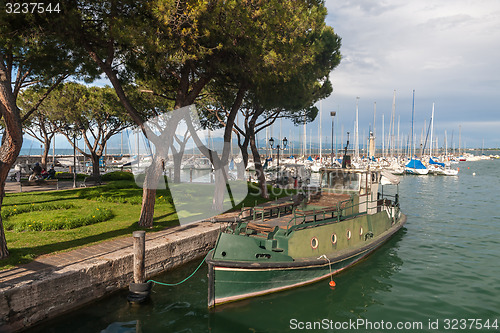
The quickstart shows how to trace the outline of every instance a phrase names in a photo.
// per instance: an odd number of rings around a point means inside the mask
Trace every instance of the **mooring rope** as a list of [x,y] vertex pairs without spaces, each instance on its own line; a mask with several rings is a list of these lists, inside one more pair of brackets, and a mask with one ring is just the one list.
[[187,277],[181,281],[177,283],[170,284],[168,283],[160,282],[153,280],[148,280],[147,283],[152,282],[156,284],[162,285],[165,286],[175,286],[179,285],[183,283],[192,277],[200,268],[205,261],[208,256],[214,249],[211,249],[192,274],[191,274]]

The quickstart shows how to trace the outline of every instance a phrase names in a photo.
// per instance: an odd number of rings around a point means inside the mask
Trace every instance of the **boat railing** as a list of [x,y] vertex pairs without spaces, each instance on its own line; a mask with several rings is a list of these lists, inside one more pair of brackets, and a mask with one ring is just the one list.
[[[319,208],[321,207],[306,210],[302,210],[296,202],[290,201],[282,201],[270,202],[260,206],[250,207],[243,208],[236,219],[242,223],[237,227],[238,233],[253,223],[265,223],[264,218],[286,218],[287,212],[291,213],[291,217],[288,222],[284,221],[283,228],[286,224],[286,233],[289,234],[294,230],[310,227],[322,224],[339,222],[346,219],[369,213],[378,212],[383,210],[387,211],[391,219],[395,222],[397,216],[399,211],[399,199],[397,194],[393,195],[385,194],[373,200],[367,200],[360,202],[355,202],[354,197],[340,201],[329,207]],[[367,209],[359,210],[362,205]]]
[[[336,222],[361,215],[366,214],[369,209],[370,204],[376,203],[376,206],[370,209],[376,209],[378,212],[382,210],[386,210],[394,222],[399,210],[398,194],[394,195],[385,195],[375,200],[369,200],[362,202],[355,203],[352,198],[337,203],[337,205],[326,209],[314,209],[306,211],[299,211],[295,209],[292,217],[288,223],[286,234],[290,234],[293,230],[315,226],[321,224]],[[359,208],[362,205],[366,205],[367,209],[366,211],[360,211]]]

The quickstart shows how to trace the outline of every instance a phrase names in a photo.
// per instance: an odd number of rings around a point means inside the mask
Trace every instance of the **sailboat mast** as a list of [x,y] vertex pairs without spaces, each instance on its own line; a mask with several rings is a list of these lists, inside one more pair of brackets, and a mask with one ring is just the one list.
[[[398,114],[398,123],[397,138],[398,148],[396,152],[397,155],[399,155],[401,150],[400,133],[400,117]],[[398,157],[399,159],[399,156]]]
[[385,139],[384,135],[385,129],[385,124],[384,115],[382,115],[382,157],[384,157],[386,156],[385,151]]
[[322,159],[322,136],[321,138],[322,133],[322,129],[321,125],[322,121],[322,101],[320,100],[319,121],[319,154],[320,162]]
[[306,158],[307,152],[307,137],[306,130],[307,132],[305,117],[304,115],[304,123],[303,128],[304,134],[303,132],[304,137],[303,144],[303,154],[304,158]]
[[433,148],[433,133],[434,115],[434,102],[432,105],[431,122],[430,139],[430,147],[429,154],[432,158]]
[[392,130],[390,138],[390,147],[391,151],[390,155],[393,156],[394,156],[395,147],[395,139],[394,134],[395,130],[394,126],[395,120],[395,111],[396,105],[395,107],[396,95],[396,90],[394,90],[393,101],[392,107],[391,124],[391,128]]
[[445,161],[449,160],[448,159],[448,152],[447,137],[447,132],[445,129]]
[[459,142],[458,153],[460,157],[461,155],[461,125],[459,125]]
[[374,144],[374,155],[376,155],[376,130],[375,132],[376,124],[376,102],[374,102],[374,106],[373,123],[373,136]]
[[269,136],[269,126],[266,126],[265,137],[265,153],[267,159],[267,157],[269,152],[268,148]]
[[312,145],[312,129],[310,129],[310,135],[309,150],[309,154],[311,155],[313,154]]
[[413,138],[414,132],[413,134],[414,120],[414,116],[415,98],[415,90],[413,90],[412,107],[412,114],[411,131],[411,135],[410,152],[410,159],[412,159],[413,153],[412,146],[413,148]]
[[358,125],[358,102],[360,98],[358,97],[356,97],[356,113],[355,132],[355,155],[358,160],[359,158],[359,144]]

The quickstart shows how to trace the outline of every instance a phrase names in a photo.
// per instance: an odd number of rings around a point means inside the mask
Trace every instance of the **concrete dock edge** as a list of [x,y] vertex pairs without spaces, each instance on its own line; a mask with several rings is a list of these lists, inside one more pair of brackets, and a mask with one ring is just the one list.
[[[118,290],[126,288],[133,279],[133,258],[132,237],[130,237],[130,246],[125,246],[119,249],[96,254],[84,259],[60,266],[48,266],[21,276],[12,274],[12,278],[3,276],[0,283],[0,332],[13,332],[22,330],[41,322],[58,316],[108,295]],[[215,244],[220,228],[219,224],[203,222],[176,227],[155,233],[147,234],[145,262],[147,279],[156,275],[198,258],[202,258]]]

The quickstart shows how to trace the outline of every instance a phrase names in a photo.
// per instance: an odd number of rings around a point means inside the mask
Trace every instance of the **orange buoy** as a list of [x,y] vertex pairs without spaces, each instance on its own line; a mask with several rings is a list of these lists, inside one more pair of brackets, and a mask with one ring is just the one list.
[[331,287],[335,287],[336,285],[336,284],[332,279],[329,283],[330,288]]

